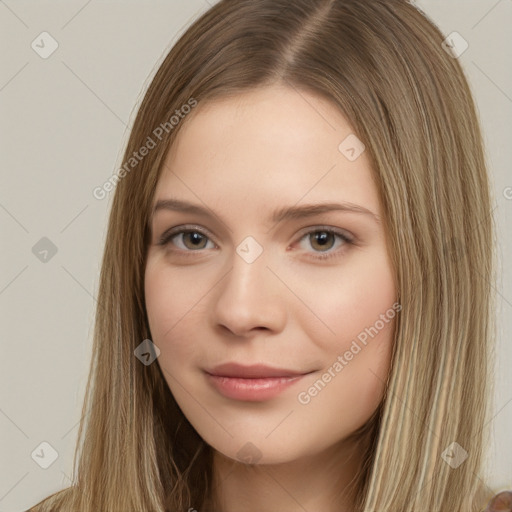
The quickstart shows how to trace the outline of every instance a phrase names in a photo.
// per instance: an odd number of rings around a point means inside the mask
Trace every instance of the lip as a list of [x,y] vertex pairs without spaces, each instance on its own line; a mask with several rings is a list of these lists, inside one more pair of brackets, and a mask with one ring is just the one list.
[[234,363],[228,363],[216,367],[211,370],[205,371],[206,377],[208,381],[219,393],[228,398],[236,400],[247,401],[263,401],[268,400],[278,395],[291,386],[299,381],[306,375],[313,372],[299,372],[291,370],[260,365],[245,366]]
[[235,363],[226,363],[217,366],[210,370],[205,370],[210,374],[215,376],[248,379],[256,379],[276,377],[294,377],[302,375],[310,372],[303,372],[280,368],[271,367],[266,365],[259,364],[251,365],[243,365]]

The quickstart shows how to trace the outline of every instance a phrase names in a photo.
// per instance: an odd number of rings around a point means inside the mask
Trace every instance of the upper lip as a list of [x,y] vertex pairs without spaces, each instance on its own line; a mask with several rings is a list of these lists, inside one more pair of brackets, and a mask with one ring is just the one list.
[[206,370],[206,372],[212,375],[225,377],[252,378],[285,377],[290,377],[302,375],[311,372],[303,372],[280,368],[272,367],[260,364],[246,366],[235,363],[226,363],[214,367],[210,370]]

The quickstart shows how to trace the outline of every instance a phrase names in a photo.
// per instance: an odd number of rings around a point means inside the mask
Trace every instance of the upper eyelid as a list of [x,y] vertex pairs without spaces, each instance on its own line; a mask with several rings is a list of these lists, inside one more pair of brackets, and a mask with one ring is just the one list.
[[164,239],[169,239],[180,234],[188,232],[192,232],[196,231],[209,238],[217,245],[216,238],[206,229],[196,225],[185,225],[179,226],[166,231],[160,236],[160,240]]

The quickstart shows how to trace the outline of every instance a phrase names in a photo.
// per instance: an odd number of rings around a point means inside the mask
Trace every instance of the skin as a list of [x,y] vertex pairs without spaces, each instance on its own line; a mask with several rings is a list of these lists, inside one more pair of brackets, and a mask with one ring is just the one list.
[[[209,208],[209,216],[159,209],[151,221],[152,236],[145,273],[145,294],[152,339],[161,351],[157,361],[180,408],[203,439],[214,448],[214,472],[217,484],[216,495],[222,512],[256,511],[351,510],[351,499],[338,495],[352,479],[361,461],[361,449],[348,436],[367,422],[383,398],[385,380],[390,368],[394,320],[390,320],[336,373],[331,367],[365,328],[371,326],[395,304],[396,292],[377,192],[366,151],[351,162],[337,147],[354,130],[334,105],[317,96],[282,86],[273,86],[201,104],[189,115],[167,156],[153,201],[174,197]],[[310,373],[275,397],[264,401],[243,401],[226,398],[210,385],[203,370],[225,362],[258,363]],[[372,211],[376,216],[345,211],[334,211],[273,223],[270,214],[279,207],[347,201]],[[247,236],[253,237],[264,251],[250,264],[235,251]],[[164,246],[158,244],[161,236],[172,227],[202,227],[207,236],[177,234]],[[332,379],[306,404],[297,398],[330,370]],[[353,239],[352,244],[335,235],[325,235],[324,244],[317,241],[323,227],[336,228]],[[237,454],[242,447],[252,458],[252,464],[239,463]],[[334,256],[324,261],[317,256],[328,253]]]

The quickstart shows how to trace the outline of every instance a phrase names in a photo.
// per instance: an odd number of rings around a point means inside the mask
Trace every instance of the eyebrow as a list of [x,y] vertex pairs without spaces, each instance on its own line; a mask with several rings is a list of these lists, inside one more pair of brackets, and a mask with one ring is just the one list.
[[[291,206],[280,208],[274,211],[271,217],[271,222],[276,223],[287,220],[294,220],[306,218],[333,211],[338,211],[363,214],[373,219],[376,223],[381,224],[381,217],[367,208],[351,203],[345,202],[343,203],[323,203],[298,206]],[[219,216],[207,208],[182,200],[171,198],[158,200],[153,210],[153,215],[162,210],[167,210],[195,214],[202,216]]]

